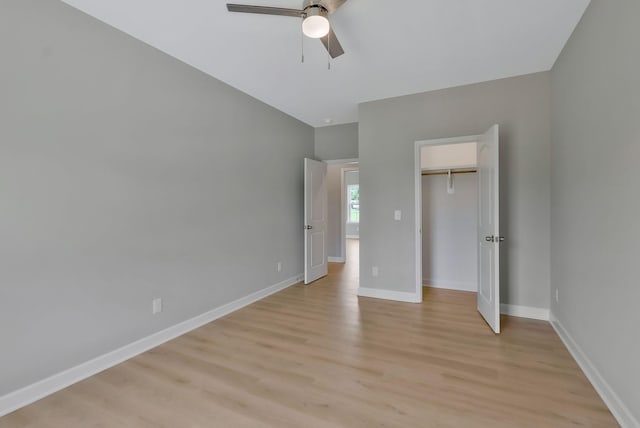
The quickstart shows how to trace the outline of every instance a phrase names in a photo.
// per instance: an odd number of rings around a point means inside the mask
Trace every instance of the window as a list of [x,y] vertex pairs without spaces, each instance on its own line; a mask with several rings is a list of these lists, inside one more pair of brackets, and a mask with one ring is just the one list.
[[359,214],[360,210],[359,195],[359,184],[352,184],[347,186],[347,223],[359,223]]

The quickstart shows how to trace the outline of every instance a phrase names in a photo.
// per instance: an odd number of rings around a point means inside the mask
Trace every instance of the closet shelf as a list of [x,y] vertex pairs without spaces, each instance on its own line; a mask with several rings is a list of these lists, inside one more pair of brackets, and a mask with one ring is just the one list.
[[422,176],[431,175],[448,175],[450,170],[452,174],[457,174],[476,173],[478,168],[452,168],[450,169],[445,169],[423,170],[421,174]]

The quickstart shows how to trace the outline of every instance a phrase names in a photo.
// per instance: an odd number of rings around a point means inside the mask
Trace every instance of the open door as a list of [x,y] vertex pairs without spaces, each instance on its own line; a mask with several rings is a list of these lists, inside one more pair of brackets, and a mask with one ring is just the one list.
[[499,258],[499,243],[504,239],[499,234],[499,148],[498,125],[494,125],[478,140],[477,147],[478,183],[479,187],[478,198],[478,237],[479,241],[478,262],[478,287],[477,300],[478,310],[495,333],[500,333]]
[[327,275],[327,249],[326,245],[327,213],[327,197],[326,174],[327,169],[325,163],[305,158],[304,163],[305,176],[304,185],[304,218],[305,240],[305,285]]

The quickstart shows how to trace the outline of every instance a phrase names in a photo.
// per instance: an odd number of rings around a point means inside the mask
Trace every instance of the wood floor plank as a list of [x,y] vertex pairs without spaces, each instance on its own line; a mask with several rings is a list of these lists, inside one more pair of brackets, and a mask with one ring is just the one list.
[[616,427],[616,421],[547,322],[502,316],[503,333],[496,337],[477,313],[475,293],[426,288],[422,305],[358,297],[357,241],[349,240],[348,264],[331,264],[328,276],[308,286],[298,284],[178,338],[6,416],[0,419],[0,428],[31,427],[465,427]]

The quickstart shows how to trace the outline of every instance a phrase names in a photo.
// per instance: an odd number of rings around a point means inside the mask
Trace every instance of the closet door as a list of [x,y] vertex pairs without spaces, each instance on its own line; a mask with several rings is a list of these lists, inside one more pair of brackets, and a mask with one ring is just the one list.
[[478,261],[478,285],[477,302],[478,310],[495,333],[500,333],[499,258],[499,244],[503,239],[499,234],[499,148],[498,125],[494,125],[480,138],[477,145],[478,179],[479,190],[478,195],[479,206],[478,213],[478,238],[479,242]]

